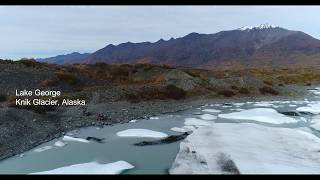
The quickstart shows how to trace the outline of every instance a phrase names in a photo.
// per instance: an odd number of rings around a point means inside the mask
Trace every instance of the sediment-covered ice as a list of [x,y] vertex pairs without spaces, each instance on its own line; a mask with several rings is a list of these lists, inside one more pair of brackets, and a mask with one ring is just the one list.
[[52,149],[54,147],[50,146],[43,146],[45,147],[38,148],[33,151],[35,152],[41,152]]
[[187,126],[209,126],[211,125],[208,121],[197,119],[199,118],[186,118],[184,124]]
[[299,111],[305,112],[309,112],[315,114],[319,114],[320,112],[320,103],[318,102],[316,103],[309,104],[306,106],[297,108],[296,110]]
[[167,134],[160,132],[150,130],[146,129],[129,129],[125,130],[122,131],[118,132],[117,131],[117,135],[121,137],[136,137],[153,138],[164,138],[168,136]]
[[246,120],[257,121],[267,123],[278,124],[289,123],[293,123],[297,122],[297,120],[293,118],[285,116],[285,115],[279,113],[275,110],[270,108],[253,108],[255,109],[251,109],[238,112],[234,112],[225,114],[219,114],[218,117],[222,118],[240,120]]
[[101,164],[96,162],[92,162],[80,164],[77,164],[59,168],[47,171],[39,172],[33,174],[119,174],[125,170],[131,169],[135,167],[134,166],[124,161],[117,161],[117,162],[105,164]]
[[221,111],[222,110],[212,109],[204,109],[201,111],[207,112],[216,113],[220,113]]
[[82,138],[77,138],[69,136],[65,135],[67,136],[65,136],[61,139],[64,141],[75,142],[90,143],[91,142],[87,140]]
[[213,115],[209,114],[202,114],[204,115],[200,115],[199,117],[204,120],[213,120],[217,119],[217,117]]
[[313,134],[295,129],[272,127],[249,123],[218,123],[210,127],[203,127],[196,130],[183,141],[180,145],[180,150],[169,172],[172,174],[231,174],[236,173],[247,174],[320,174],[320,139]]

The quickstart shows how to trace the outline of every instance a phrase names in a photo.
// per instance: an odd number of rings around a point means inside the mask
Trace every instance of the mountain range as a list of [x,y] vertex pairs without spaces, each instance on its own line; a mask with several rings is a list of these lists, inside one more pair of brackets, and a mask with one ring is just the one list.
[[272,25],[267,24],[263,24],[255,27],[244,27],[233,30],[219,32],[212,34],[201,34],[193,32],[183,37],[166,40],[161,39],[155,43],[148,42],[134,43],[128,42],[117,45],[110,44],[105,47],[90,54],[73,54],[58,56],[40,60],[52,63],[62,64],[75,63],[93,63],[102,62],[112,64],[127,64],[142,63],[165,64],[176,66],[182,66],[211,69],[216,68],[231,68],[254,67],[277,66],[293,66],[320,65],[320,40],[300,31],[295,31]]

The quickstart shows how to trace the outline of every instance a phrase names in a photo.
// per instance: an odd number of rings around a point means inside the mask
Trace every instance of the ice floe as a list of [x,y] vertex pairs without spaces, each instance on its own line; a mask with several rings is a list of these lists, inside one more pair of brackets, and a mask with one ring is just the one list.
[[197,119],[199,118],[186,118],[184,124],[188,126],[209,126],[211,125],[208,121]]
[[311,125],[310,126],[315,129],[319,131],[320,131],[320,115],[313,117],[311,123]]
[[315,114],[319,114],[320,112],[320,104],[319,102],[317,103],[313,103],[309,104],[306,106],[297,108],[296,110],[299,111],[305,112],[309,112]]
[[54,147],[50,146],[43,146],[45,147],[38,148],[33,151],[35,152],[41,152],[52,149]]
[[118,134],[117,135],[121,137],[136,137],[153,138],[164,138],[168,136],[168,135],[164,133],[151,130],[145,129],[126,129],[128,130],[124,130],[116,133]]
[[54,146],[61,147],[65,146],[66,144],[67,146],[67,143],[60,141],[56,141],[54,144]]
[[182,128],[190,131],[193,131],[197,129],[195,126],[189,125],[185,125],[187,126],[183,126]]
[[254,104],[253,105],[253,106],[260,107],[270,107],[277,108],[280,106],[270,103],[272,102],[258,102]]
[[275,110],[270,108],[253,108],[255,109],[251,109],[238,112],[234,112],[225,114],[219,114],[218,117],[222,118],[240,120],[246,120],[257,121],[267,123],[278,124],[289,123],[293,123],[297,122],[297,120],[293,118],[285,116],[285,115],[279,113]]
[[173,131],[178,132],[180,132],[182,133],[187,132],[191,130],[184,128],[174,127],[170,129]]
[[220,113],[221,111],[222,110],[212,109],[204,109],[201,111],[207,112],[216,113]]
[[238,106],[242,106],[246,103],[234,103],[235,106],[240,107]]
[[153,120],[159,119],[159,117],[151,117],[148,119]]
[[131,120],[128,122],[133,123],[134,123],[138,120]]
[[124,161],[117,161],[117,162],[105,164],[101,164],[96,162],[92,162],[80,164],[77,164],[63,167],[47,171],[39,172],[33,174],[119,174],[125,170],[128,170],[134,168],[134,166]]
[[69,136],[68,137],[67,135],[62,138],[63,141],[76,142],[88,143],[91,142],[87,140],[82,138],[77,138]]
[[233,173],[250,174],[320,174],[320,139],[314,135],[310,133],[294,129],[285,128],[269,127],[261,125],[249,123],[218,123],[213,126],[200,128],[195,131],[184,140],[180,145],[180,150],[169,172],[172,174],[227,174]]
[[199,117],[204,120],[213,120],[217,119],[217,117],[213,115],[209,114],[202,114],[204,115],[200,115]]

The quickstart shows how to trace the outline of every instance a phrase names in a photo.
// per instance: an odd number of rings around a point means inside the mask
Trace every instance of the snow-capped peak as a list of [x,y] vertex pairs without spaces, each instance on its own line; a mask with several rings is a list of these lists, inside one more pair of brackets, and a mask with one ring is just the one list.
[[268,29],[275,28],[279,27],[271,24],[265,23],[266,24],[262,24],[258,26],[244,26],[238,29],[238,30],[242,30],[242,31],[246,30],[259,29]]

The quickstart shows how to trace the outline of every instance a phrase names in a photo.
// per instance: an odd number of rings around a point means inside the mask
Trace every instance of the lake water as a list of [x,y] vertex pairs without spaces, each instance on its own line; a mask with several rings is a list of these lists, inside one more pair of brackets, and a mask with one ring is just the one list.
[[[76,137],[83,138],[90,136],[100,138],[105,138],[104,143],[100,143],[92,141],[90,143],[76,142],[69,142],[63,147],[53,146],[56,141],[62,141],[62,138],[54,139],[20,155],[10,158],[0,162],[0,174],[27,174],[51,170],[67,166],[91,162],[95,161],[102,164],[110,163],[122,160],[131,164],[135,167],[122,173],[125,174],[167,174],[169,169],[179,150],[179,142],[168,144],[145,146],[135,146],[132,144],[147,140],[151,140],[151,138],[123,137],[117,136],[117,132],[128,129],[147,129],[162,132],[171,135],[176,135],[181,133],[170,130],[173,127],[184,127],[185,118],[199,117],[202,114],[210,114],[212,113],[201,111],[205,109],[214,109],[219,110],[223,113],[237,112],[248,109],[264,107],[278,110],[278,112],[295,110],[299,107],[305,106],[313,101],[318,102],[320,97],[314,96],[307,100],[291,101],[253,102],[234,103],[228,104],[217,104],[213,103],[192,109],[176,113],[160,115],[157,119],[147,119],[129,123],[110,126],[102,128],[93,127],[83,128],[77,133],[72,135]],[[305,120],[300,122],[300,117],[293,117],[299,119],[297,123],[282,124],[278,125],[267,123],[249,121],[252,123],[262,124],[266,126],[278,126],[292,128],[309,127],[311,115],[304,115]],[[209,123],[240,123],[240,121],[219,118]],[[39,148],[48,146],[52,148],[39,153]],[[319,131],[313,130],[313,133],[319,137]]]

